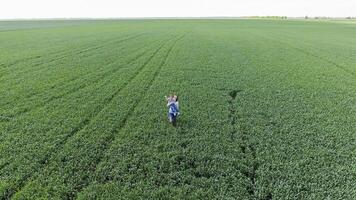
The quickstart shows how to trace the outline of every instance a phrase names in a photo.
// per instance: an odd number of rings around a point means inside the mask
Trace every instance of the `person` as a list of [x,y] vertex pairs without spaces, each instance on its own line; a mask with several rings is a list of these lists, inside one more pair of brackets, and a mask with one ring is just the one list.
[[166,100],[167,100],[168,114],[168,119],[170,123],[172,123],[173,126],[176,126],[176,121],[177,117],[180,113],[179,112],[179,105],[178,96],[176,95],[170,95],[169,97],[165,96]]

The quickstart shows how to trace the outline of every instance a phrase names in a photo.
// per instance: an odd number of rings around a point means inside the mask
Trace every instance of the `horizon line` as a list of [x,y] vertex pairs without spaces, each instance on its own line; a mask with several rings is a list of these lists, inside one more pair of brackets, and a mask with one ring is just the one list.
[[258,15],[254,16],[206,16],[196,17],[198,16],[192,17],[187,16],[181,17],[56,17],[50,18],[52,17],[46,18],[42,17],[24,18],[0,18],[0,21],[18,21],[25,20],[23,21],[37,20],[41,21],[42,20],[97,20],[105,20],[136,19],[252,19],[257,18],[266,19],[283,19],[281,18],[288,19],[356,19],[356,17],[352,16],[337,17],[327,16],[314,16],[310,15],[300,16],[291,16],[275,15],[271,15],[261,16]]

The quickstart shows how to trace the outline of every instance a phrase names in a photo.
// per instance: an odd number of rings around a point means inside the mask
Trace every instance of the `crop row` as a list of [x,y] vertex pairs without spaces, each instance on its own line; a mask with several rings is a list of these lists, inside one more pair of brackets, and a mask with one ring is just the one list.
[[[104,110],[97,115],[85,129],[80,131],[72,138],[65,145],[60,153],[49,160],[49,165],[45,168],[43,172],[36,175],[37,178],[27,184],[24,189],[19,195],[33,194],[44,195],[37,192],[38,187],[42,187],[41,191],[46,191],[55,184],[60,190],[51,192],[47,195],[62,197],[66,196],[70,198],[75,194],[76,190],[78,190],[86,184],[86,177],[90,175],[92,170],[95,170],[95,164],[115,136],[117,131],[124,125],[151,84],[162,66],[164,65],[166,57],[169,53],[169,46],[172,46],[174,41],[169,41],[167,45],[161,45],[142,66],[138,73],[119,89],[117,94],[112,97],[112,101],[108,103]],[[49,176],[53,177],[52,181],[46,183],[48,179],[43,178]],[[59,173],[63,173],[69,176],[58,176]],[[90,151],[90,149],[95,149],[95,151]],[[98,120],[105,119],[105,121]]]
[[[348,90],[353,87],[352,82],[353,78],[347,75],[341,70],[314,56],[303,53],[291,46],[265,38],[271,36],[262,32],[244,37],[251,46],[245,46],[245,55],[250,61],[249,78],[253,80],[253,73],[257,78],[248,92],[244,92],[240,107],[246,115],[245,120],[251,125],[249,130],[253,130],[256,140],[256,157],[260,164],[257,171],[255,192],[256,198],[263,198],[269,196],[276,198],[308,198],[312,199],[329,197],[342,198],[349,198],[353,194],[332,185],[339,184],[346,188],[350,188],[351,179],[346,174],[347,168],[341,167],[351,160],[341,156],[346,149],[350,149],[349,145],[340,148],[337,156],[329,152],[336,148],[331,143],[335,145],[345,144],[352,131],[353,126],[345,121],[352,120],[347,115],[351,114],[352,110],[349,103],[353,101],[354,97]],[[325,166],[325,163],[330,163],[331,167]],[[338,139],[334,140],[336,134]]]
[[[78,195],[79,199],[113,199],[118,196],[125,198],[236,198],[245,199],[249,197],[246,188],[247,178],[237,169],[236,164],[242,162],[242,155],[238,155],[239,150],[237,142],[231,140],[231,128],[229,114],[229,106],[226,99],[231,97],[220,89],[229,90],[232,83],[224,84],[220,80],[234,75],[229,71],[220,71],[221,63],[215,60],[215,55],[227,59],[226,52],[214,52],[213,50],[220,46],[214,42],[200,41],[194,41],[195,35],[189,34],[180,47],[181,51],[177,51],[174,55],[153,86],[135,115],[141,114],[140,120],[130,120],[127,125],[117,137],[102,161],[98,166],[95,174],[91,176],[91,184]],[[166,111],[164,107],[157,107],[157,102],[162,102],[162,93],[170,92],[173,87],[180,96],[182,114],[178,121],[178,129],[171,128],[166,119]],[[245,59],[241,56],[237,55],[236,59]],[[179,71],[176,71],[177,67],[181,67]],[[196,61],[197,57],[202,58]]]
[[[49,65],[55,68],[35,66],[33,72],[26,75],[19,71],[22,77],[15,77],[13,94],[1,98],[9,100],[1,112],[8,115],[0,115],[0,156],[0,193],[2,198],[27,199],[41,198],[46,199],[171,199],[352,199],[356,194],[354,171],[355,155],[356,110],[355,77],[344,71],[338,65],[353,72],[354,28],[328,23],[279,20],[148,20],[144,21],[108,21],[105,29],[89,35],[83,42],[92,39],[93,44],[100,45],[95,39],[96,34],[102,34],[100,41],[123,37],[121,26],[131,24],[126,33],[133,35],[144,32],[142,36],[117,44],[105,43],[105,47],[89,52],[80,60],[74,55]],[[181,114],[174,129],[167,121],[167,110],[163,96],[172,93],[179,94]],[[20,95],[26,83],[36,84],[39,89]],[[43,82],[16,82],[27,79],[37,73]],[[76,29],[63,28],[63,37],[74,37]],[[82,30],[94,29],[105,25],[94,23]],[[1,91],[11,88],[11,83],[0,86]],[[12,59],[5,59],[8,64]]]
[[[105,105],[105,101],[109,101],[118,89],[117,88],[125,84],[129,77],[135,75],[140,68],[140,63],[142,59],[137,59],[131,68],[125,68],[115,73],[122,77],[124,73],[124,77],[118,78],[118,76],[111,78],[111,81],[106,80],[102,83],[95,84],[86,88],[79,92],[55,101],[48,105],[33,112],[31,112],[21,117],[10,125],[5,131],[6,135],[1,135],[2,137],[6,136],[10,138],[16,138],[16,135],[23,135],[22,138],[27,137],[29,138],[23,146],[15,141],[7,140],[5,139],[1,147],[3,153],[11,155],[5,160],[11,160],[11,164],[2,170],[2,177],[10,176],[8,179],[17,181],[12,182],[12,188],[16,187],[17,184],[25,179],[23,175],[19,177],[12,177],[14,170],[20,165],[24,165],[25,162],[30,162],[25,168],[17,169],[31,174],[37,163],[46,159],[46,155],[50,154],[52,148],[56,149],[56,144],[60,143],[65,140],[70,135],[85,127],[89,123],[88,119],[92,118],[103,109]],[[45,122],[38,116],[43,115],[43,111],[48,112],[47,116],[42,116],[49,119]],[[43,125],[33,123],[32,119],[42,120]],[[38,157],[38,161],[34,160],[28,160],[28,155]],[[31,125],[28,129],[24,129],[26,123]],[[17,148],[7,148],[15,143]],[[89,98],[93,92],[97,94],[93,97]],[[24,157],[15,156],[14,152]],[[56,109],[57,106],[61,106],[61,110]],[[33,148],[41,144],[41,148]],[[81,101],[88,101],[85,103],[78,103]],[[7,189],[8,193],[14,189]],[[20,123],[25,125],[18,126]],[[24,174],[19,172],[17,174]]]
[[[44,79],[45,80],[50,80],[58,77],[53,76],[54,71],[58,74],[63,74],[69,70],[78,69],[77,66],[85,66],[92,62],[91,66],[94,64],[98,64],[101,62],[99,58],[104,55],[109,59],[112,59],[113,53],[116,49],[117,45],[115,42],[114,44],[105,46],[100,45],[100,46],[92,44],[93,46],[87,49],[81,49],[71,50],[63,56],[62,55],[46,56],[47,61],[42,59],[38,61],[40,63],[33,63],[29,62],[19,65],[20,68],[11,67],[11,76],[7,79],[1,81],[7,83],[3,86],[21,86],[25,80],[27,82],[30,84],[36,81]],[[117,41],[125,42],[127,40],[136,38],[138,36],[127,36],[121,39]],[[114,51],[109,51],[102,47],[106,47]],[[70,61],[71,65],[67,65]]]
[[[118,50],[110,50],[114,53],[118,52],[119,55],[111,57],[107,56],[105,62],[99,63],[94,65],[94,69],[90,72],[86,72],[86,70],[82,70],[87,73],[85,74],[80,70],[71,80],[66,80],[67,78],[65,74],[63,78],[58,76],[54,84],[48,84],[45,82],[39,81],[40,86],[43,86],[44,91],[38,94],[37,92],[33,94],[27,96],[23,99],[17,97],[15,101],[8,100],[13,103],[8,103],[7,107],[4,106],[3,115],[6,116],[15,116],[19,113],[27,112],[34,108],[50,102],[63,96],[68,95],[82,88],[99,81],[104,77],[108,76],[112,76],[119,68],[116,66],[124,65],[128,65],[140,56],[142,56],[142,50],[146,50],[139,45],[143,42],[138,42],[138,44],[132,43],[129,44],[133,47],[125,51],[125,48]],[[88,63],[89,67],[92,63]],[[15,108],[12,106],[16,105]]]
[[[68,46],[63,50],[57,50],[57,51],[30,57],[28,58],[24,58],[14,61],[11,63],[5,64],[1,64],[3,65],[5,69],[10,68],[13,70],[17,70],[22,69],[19,67],[23,67],[23,64],[26,64],[28,67],[28,63],[33,63],[35,67],[39,66],[39,64],[47,64],[55,61],[60,60],[74,54],[80,54],[93,50],[97,50],[103,47],[103,45],[95,45],[92,43],[81,46],[78,50],[78,46],[76,49],[70,48],[68,50]],[[31,70],[35,71],[32,65],[29,66]],[[72,50],[76,50],[78,52],[76,52]],[[99,43],[102,44],[102,42]],[[54,58],[51,57],[53,56]]]
[[[103,30],[93,29],[90,27],[76,27],[71,34],[67,34],[63,35],[62,32],[69,29],[55,30],[57,29],[44,32],[41,30],[34,30],[23,33],[21,32],[15,32],[12,34],[1,34],[0,36],[4,42],[2,46],[1,51],[3,56],[2,61],[2,65],[6,68],[13,67],[17,64],[38,61],[42,59],[47,59],[48,56],[57,55],[62,55],[68,53],[68,49],[74,50],[79,48],[85,49],[93,47],[93,41],[97,42],[97,44],[109,43],[107,42],[113,40],[120,34],[126,34],[130,31],[132,31],[132,26],[129,30],[128,27],[123,27],[118,31],[108,34],[102,34]],[[13,40],[14,37],[18,40]],[[110,32],[110,29],[106,30]]]

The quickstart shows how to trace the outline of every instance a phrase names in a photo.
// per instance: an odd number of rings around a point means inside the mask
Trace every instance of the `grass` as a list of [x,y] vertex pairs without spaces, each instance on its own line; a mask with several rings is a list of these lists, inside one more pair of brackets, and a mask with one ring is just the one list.
[[[2,199],[91,199],[144,198],[183,199],[352,199],[356,194],[356,114],[356,37],[356,26],[340,22],[289,20],[150,20],[54,21],[0,22],[0,156],[0,195]],[[175,129],[168,123],[164,97],[171,92],[179,94],[182,114]]]

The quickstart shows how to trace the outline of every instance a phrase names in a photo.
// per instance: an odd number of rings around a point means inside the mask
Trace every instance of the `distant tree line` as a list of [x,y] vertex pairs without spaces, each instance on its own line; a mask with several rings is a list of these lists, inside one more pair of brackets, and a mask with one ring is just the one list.
[[356,17],[353,17],[349,16],[344,18],[342,17],[338,18],[323,16],[318,16],[312,17],[306,16],[303,18],[308,19],[356,19]]
[[285,16],[251,16],[248,18],[259,18],[266,19],[264,18],[273,19],[286,19],[289,17]]
[[[315,16],[311,17],[309,16],[305,16],[304,19],[351,19],[349,20],[354,19],[356,19],[356,17],[350,17],[352,16],[344,17],[340,17],[334,18],[336,17],[320,16]],[[247,18],[251,18],[264,19],[288,19],[288,17],[286,16],[247,16]],[[290,17],[293,18],[304,18],[302,17]]]

